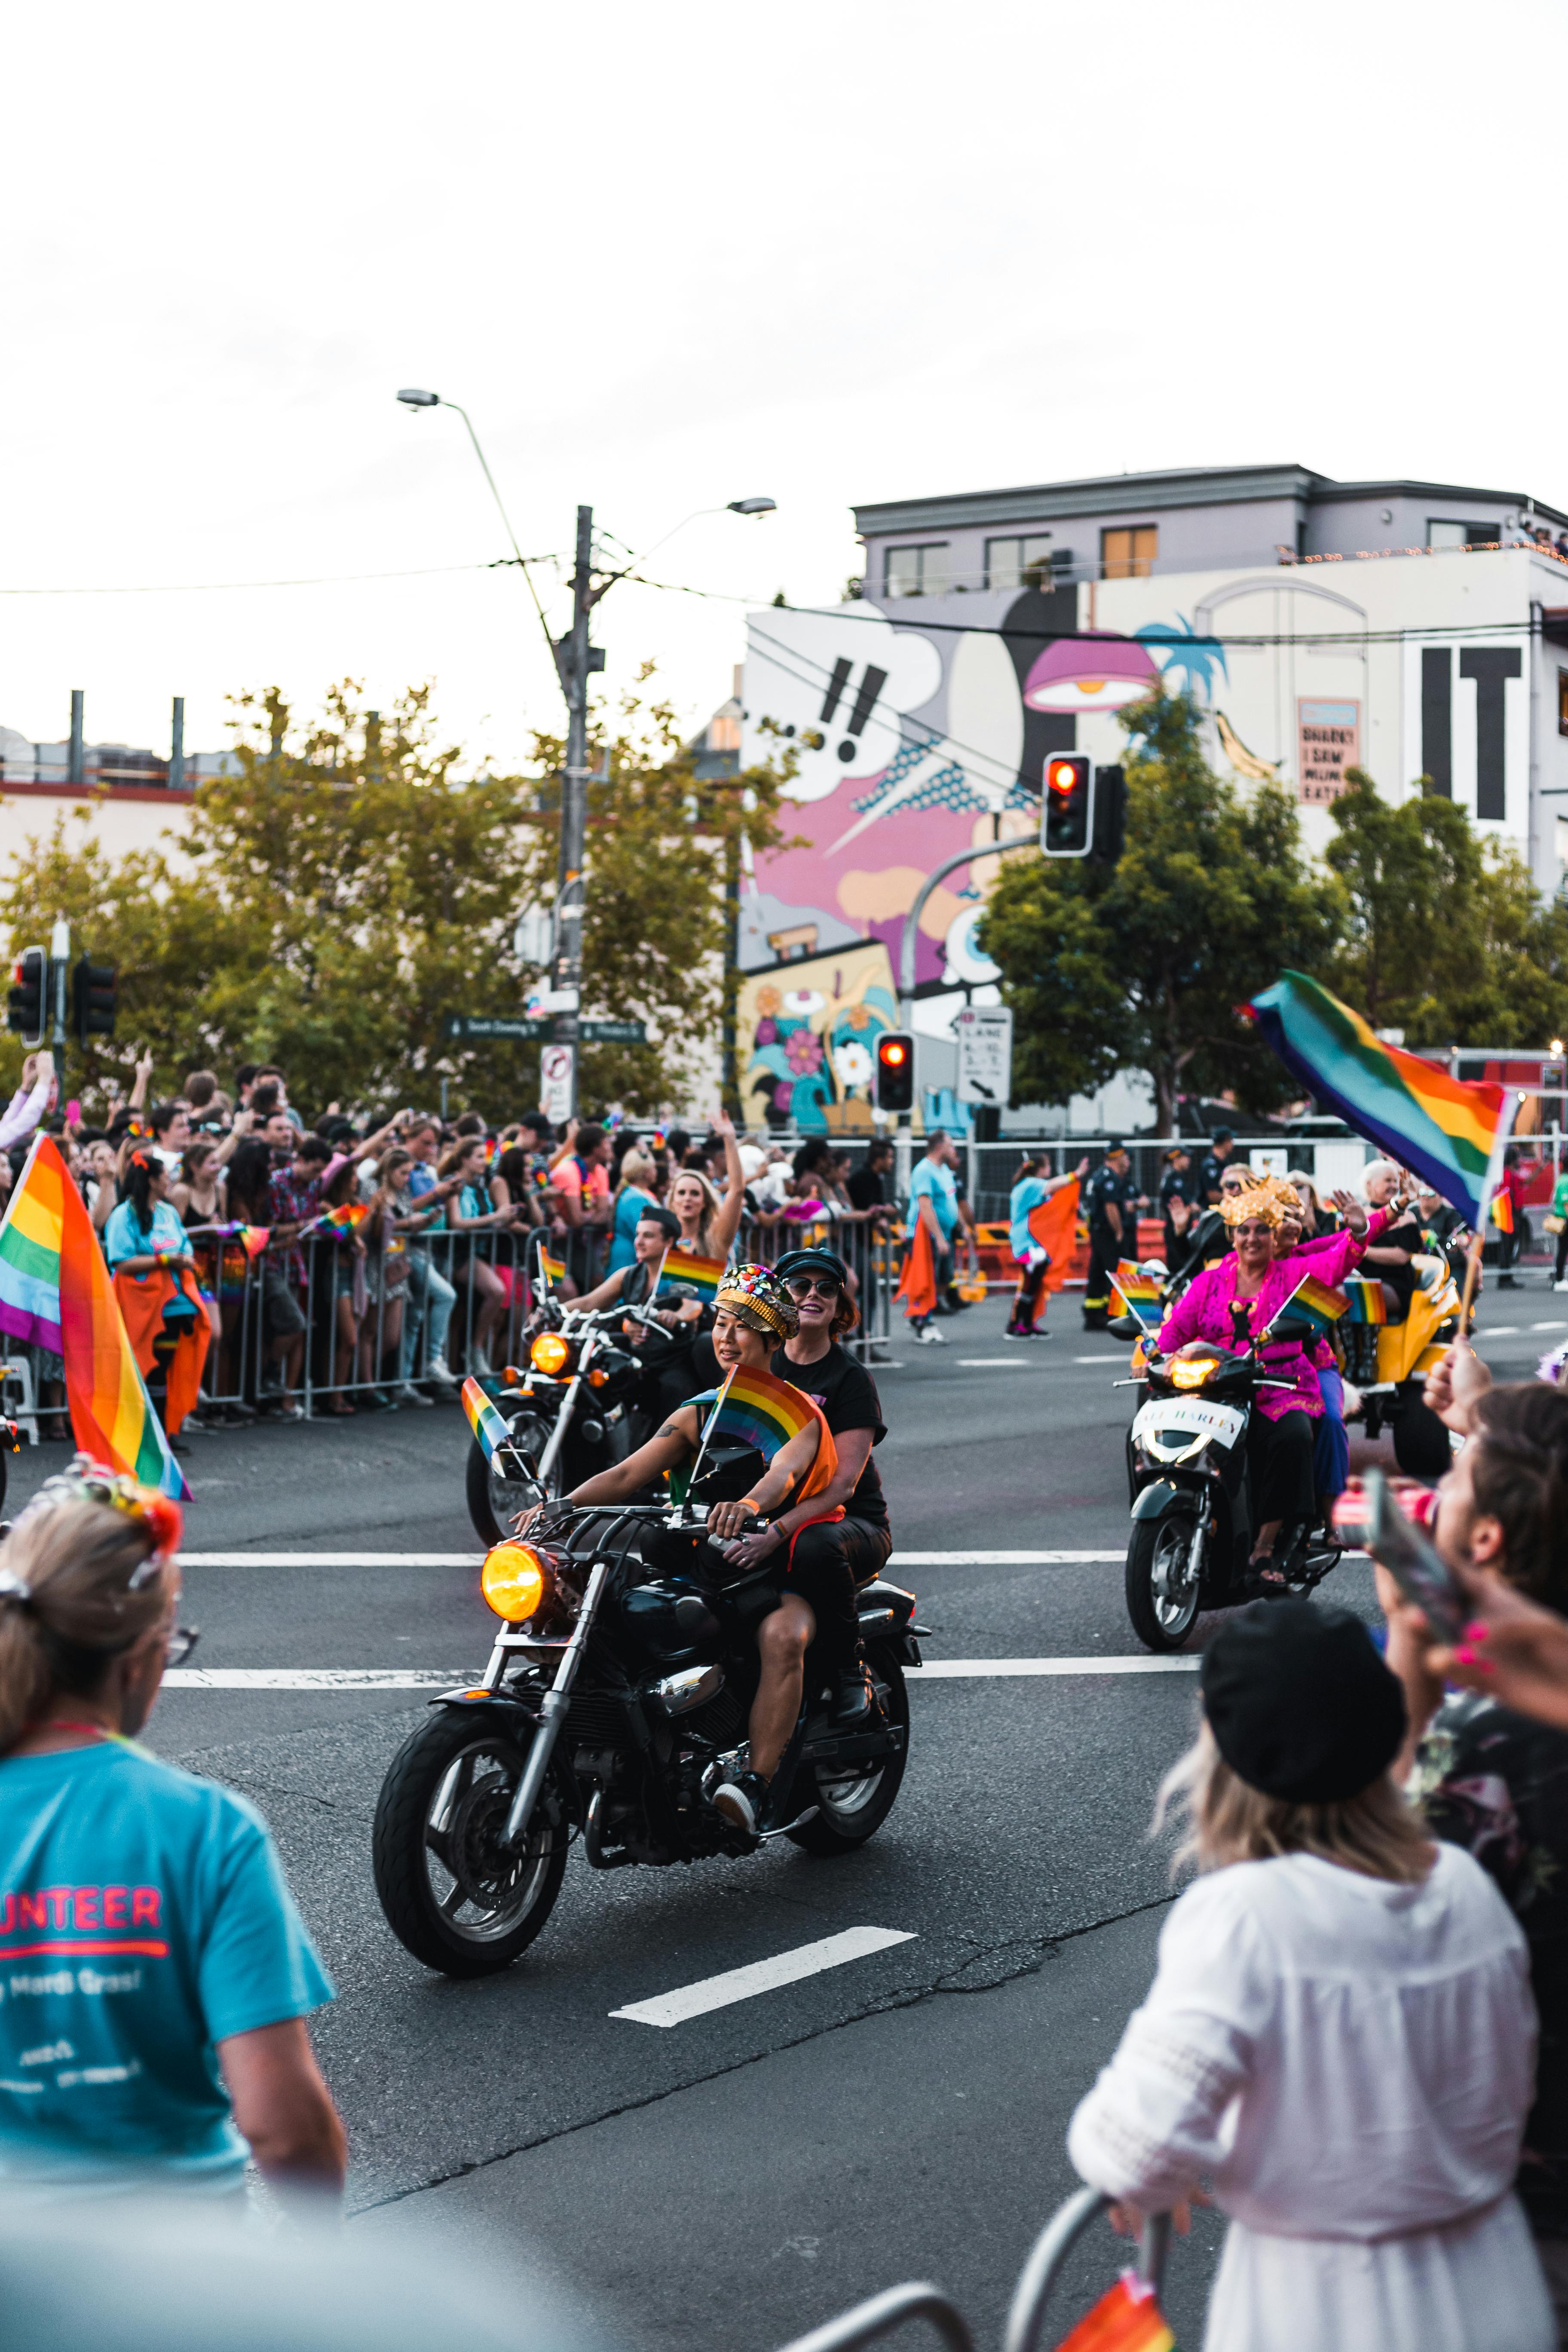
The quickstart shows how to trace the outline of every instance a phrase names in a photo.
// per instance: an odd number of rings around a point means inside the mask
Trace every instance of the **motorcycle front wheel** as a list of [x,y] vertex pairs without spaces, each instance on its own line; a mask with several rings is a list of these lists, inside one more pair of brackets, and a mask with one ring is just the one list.
[[[466,1499],[473,1529],[487,1548],[504,1539],[510,1533],[513,1517],[536,1499],[531,1488],[497,1474],[476,1438],[470,1444],[466,1468]],[[516,1444],[536,1460],[541,1460],[551,1433],[551,1425],[531,1413],[511,1423]],[[559,1456],[546,1483],[552,1497],[563,1492],[563,1466]]]
[[907,1763],[910,1714],[907,1687],[900,1660],[878,1651],[868,1661],[887,1722],[903,1728],[904,1740],[897,1753],[868,1768],[809,1765],[798,1769],[792,1791],[792,1806],[797,1812],[814,1804],[817,1809],[812,1819],[786,1832],[792,1843],[820,1856],[850,1853],[868,1842],[888,1817],[899,1793]]
[[480,1712],[466,1708],[437,1713],[408,1738],[392,1763],[381,1790],[372,1837],[375,1888],[388,1923],[403,1946],[426,1966],[454,1978],[473,1978],[504,1969],[531,1944],[547,1921],[561,1889],[569,1840],[559,1801],[546,1783],[522,1851],[508,1854],[500,1841],[523,1768],[531,1734],[525,1723],[488,1723]]
[[1189,1574],[1193,1520],[1188,1513],[1173,1511],[1155,1520],[1134,1521],[1125,1564],[1125,1600],[1132,1629],[1145,1647],[1157,1653],[1170,1653],[1183,1646],[1199,1613],[1203,1573]]

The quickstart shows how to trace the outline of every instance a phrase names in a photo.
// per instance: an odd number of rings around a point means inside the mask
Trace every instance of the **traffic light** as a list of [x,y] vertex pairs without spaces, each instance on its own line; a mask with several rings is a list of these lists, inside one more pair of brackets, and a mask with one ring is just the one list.
[[10,1031],[20,1034],[25,1045],[34,1049],[42,1044],[47,1017],[47,955],[41,946],[26,949],[15,963],[8,1000],[7,1025]]
[[910,1033],[889,1031],[880,1034],[877,1042],[877,1068],[876,1089],[878,1108],[883,1111],[904,1115],[912,1109],[914,1091],[914,1038]]
[[1115,865],[1121,856],[1124,842],[1126,789],[1124,772],[1120,764],[1099,767],[1095,772],[1093,795],[1092,855],[1093,862]]
[[1084,857],[1091,852],[1093,798],[1092,769],[1087,756],[1076,754],[1050,754],[1046,761],[1041,824],[1041,850],[1047,856]]
[[74,967],[72,974],[72,1026],[77,1040],[85,1047],[95,1036],[111,1036],[115,1030],[117,979],[116,968],[94,964],[85,954]]

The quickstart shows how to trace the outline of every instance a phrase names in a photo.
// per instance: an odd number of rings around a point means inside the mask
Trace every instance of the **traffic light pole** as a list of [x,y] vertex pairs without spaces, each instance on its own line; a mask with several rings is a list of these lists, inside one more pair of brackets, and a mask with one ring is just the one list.
[[[921,917],[933,890],[948,875],[976,859],[1006,854],[1016,849],[1038,849],[1037,839],[1032,835],[974,845],[950,856],[926,876],[904,919],[900,940],[899,982],[901,1026],[912,1033],[918,932]],[[895,1181],[900,1196],[907,1198],[911,1173],[912,1144],[912,1111],[900,1114],[895,1141]]]

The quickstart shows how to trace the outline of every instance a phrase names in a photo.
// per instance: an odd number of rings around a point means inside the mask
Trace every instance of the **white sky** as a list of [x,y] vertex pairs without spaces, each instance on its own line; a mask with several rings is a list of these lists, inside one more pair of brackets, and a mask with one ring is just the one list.
[[[1454,0],[1062,5],[1062,0],[795,0],[787,6],[455,0],[231,8],[90,4],[7,14],[3,142],[0,589],[258,580],[482,563],[508,550],[458,417],[400,410],[398,385],[429,384],[469,407],[526,553],[569,548],[577,499],[637,548],[696,509],[765,491],[778,514],[693,521],[657,561],[658,576],[742,600],[834,601],[857,562],[850,502],[1170,465],[1295,460],[1342,478],[1405,474],[1568,499],[1558,400],[1564,309],[1554,253],[1568,26],[1562,0]],[[87,735],[166,747],[170,696],[185,694],[189,749],[224,743],[225,695],[277,681],[301,706],[345,673],[382,701],[429,677],[447,733],[503,764],[560,709],[537,624],[515,572],[245,593],[0,597],[0,721],[40,740],[65,734],[72,686],[87,688]],[[618,586],[597,616],[614,688],[647,655],[694,724],[728,692],[744,605]]]

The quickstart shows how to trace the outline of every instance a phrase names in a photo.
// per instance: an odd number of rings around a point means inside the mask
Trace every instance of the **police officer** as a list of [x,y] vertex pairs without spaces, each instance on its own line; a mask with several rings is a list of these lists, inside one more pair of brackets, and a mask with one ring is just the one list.
[[1225,1168],[1230,1160],[1234,1145],[1233,1130],[1222,1125],[1212,1131],[1211,1148],[1205,1155],[1200,1164],[1197,1194],[1199,1205],[1215,1206],[1220,1199],[1221,1180]]
[[1096,1331],[1107,1328],[1114,1268],[1120,1257],[1136,1255],[1136,1214],[1140,1198],[1131,1170],[1130,1155],[1120,1141],[1110,1140],[1102,1164],[1089,1182],[1084,1194],[1089,1222],[1090,1258],[1083,1304],[1083,1328]]
[[1187,1235],[1197,1216],[1198,1178],[1191,1164],[1191,1156],[1184,1147],[1175,1146],[1164,1153],[1165,1165],[1158,1193],[1158,1205],[1163,1222],[1165,1262],[1170,1274],[1178,1272],[1187,1255]]

